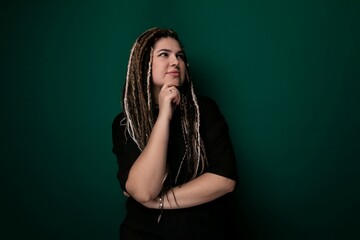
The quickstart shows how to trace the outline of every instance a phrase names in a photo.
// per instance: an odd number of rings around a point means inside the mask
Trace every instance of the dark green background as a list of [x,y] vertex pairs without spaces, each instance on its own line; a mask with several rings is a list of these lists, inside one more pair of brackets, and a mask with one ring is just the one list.
[[195,83],[200,93],[212,96],[218,103],[229,124],[236,152],[240,180],[236,191],[239,238],[264,240],[271,239],[298,240],[302,239],[360,239],[360,173],[360,2],[356,0],[322,1],[268,1],[264,0],[226,1],[107,1],[13,1],[5,0],[0,4],[1,34],[0,38],[1,82],[1,212],[0,239],[117,239],[118,226],[124,216],[124,200],[116,178],[117,164],[111,149],[111,122],[120,109],[120,100],[130,48],[136,37],[145,30],[154,26],[174,28],[182,38],[187,51]]

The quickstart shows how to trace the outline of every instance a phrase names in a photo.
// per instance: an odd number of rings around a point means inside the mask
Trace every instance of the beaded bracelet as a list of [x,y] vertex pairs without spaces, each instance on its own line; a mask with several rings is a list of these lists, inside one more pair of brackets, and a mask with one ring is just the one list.
[[159,198],[159,204],[160,214],[159,214],[157,222],[159,223],[161,219],[163,211],[164,201],[163,203],[163,198],[162,194]]

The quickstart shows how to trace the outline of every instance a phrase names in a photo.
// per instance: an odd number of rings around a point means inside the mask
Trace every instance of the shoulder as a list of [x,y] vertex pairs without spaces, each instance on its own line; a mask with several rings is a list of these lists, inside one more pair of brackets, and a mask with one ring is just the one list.
[[122,111],[121,113],[117,114],[113,120],[112,125],[112,131],[113,147],[114,145],[113,151],[117,151],[121,148],[118,146],[120,146],[124,145],[127,141],[127,139],[126,122],[125,115]]
[[201,115],[202,115],[207,118],[207,117],[221,114],[220,110],[218,106],[218,105],[214,99],[208,96],[204,96],[202,95],[197,97],[198,101],[199,108]]
[[125,125],[126,121],[124,112],[121,112],[117,114],[113,120],[112,125],[113,128],[117,128]]
[[207,132],[213,132],[219,130],[220,132],[224,132],[227,131],[228,127],[227,122],[217,102],[212,98],[208,96],[200,96],[199,98],[198,96],[198,101],[200,113],[200,123],[201,129]]
[[117,114],[113,120],[112,125],[112,131],[113,137],[117,138],[121,138],[125,137],[126,129],[126,120],[125,115],[123,112],[119,112],[121,113]]
[[218,108],[218,106],[214,99],[208,96],[201,95],[197,97],[198,102],[200,110],[202,111],[206,111],[210,109],[217,108]]

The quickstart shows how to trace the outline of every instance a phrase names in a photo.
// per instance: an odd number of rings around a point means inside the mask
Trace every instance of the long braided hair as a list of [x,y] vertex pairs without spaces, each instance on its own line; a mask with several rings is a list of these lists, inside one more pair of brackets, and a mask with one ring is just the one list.
[[[183,47],[176,32],[170,29],[151,28],[138,37],[132,47],[130,54],[127,71],[126,80],[124,87],[122,103],[126,122],[126,128],[130,136],[141,151],[145,148],[151,133],[154,123],[155,118],[153,108],[153,98],[151,89],[152,83],[152,55],[153,47],[157,40],[169,37],[178,41],[183,51]],[[202,173],[207,163],[204,145],[200,135],[200,115],[198,102],[195,93],[193,85],[189,76],[189,69],[186,57],[184,57],[186,68],[185,80],[181,88],[181,101],[180,105],[182,132],[185,144],[185,154],[183,160],[187,161],[187,165],[191,174],[191,178],[195,178],[198,174]],[[178,175],[181,168],[179,167]]]

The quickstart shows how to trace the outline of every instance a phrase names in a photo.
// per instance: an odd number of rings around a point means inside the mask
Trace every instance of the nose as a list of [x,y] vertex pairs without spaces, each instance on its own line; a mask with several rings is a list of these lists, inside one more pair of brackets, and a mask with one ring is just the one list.
[[170,62],[172,66],[178,66],[179,64],[179,60],[176,55],[172,55],[171,60],[170,61],[172,62]]

